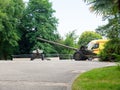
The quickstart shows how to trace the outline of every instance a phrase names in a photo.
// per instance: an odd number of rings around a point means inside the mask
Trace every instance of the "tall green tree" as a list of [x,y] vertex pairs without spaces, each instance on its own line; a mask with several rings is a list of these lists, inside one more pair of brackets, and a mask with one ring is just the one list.
[[22,34],[22,38],[20,42],[19,41],[20,45],[20,53],[29,53],[34,49],[38,48],[44,50],[44,52],[48,53],[53,52],[57,52],[54,49],[54,47],[47,43],[43,43],[43,42],[37,40],[37,37],[41,37],[48,40],[57,41],[55,40],[59,38],[59,36],[56,28],[57,26],[57,20],[54,16],[53,13],[55,12],[52,8],[52,3],[47,0],[29,0],[28,4],[25,11],[24,12],[24,18],[23,16],[21,26]]
[[20,19],[24,8],[24,4],[22,0],[0,0],[0,59],[5,59],[5,60],[10,58],[13,53],[14,49],[14,47],[18,45],[17,41],[20,39],[19,34],[17,28],[18,24],[20,23]]
[[120,32],[119,34],[120,30],[120,0],[83,0],[86,2],[90,5],[90,10],[93,12],[95,12],[95,14],[100,14],[102,15],[104,20],[108,19],[106,20],[108,20],[108,24],[103,26],[98,27],[98,29],[96,29],[97,32],[101,34],[110,38],[119,38],[120,36]]
[[99,34],[95,32],[91,31],[86,31],[82,33],[79,38],[78,43],[79,46],[86,46],[91,40],[102,39],[102,36]]

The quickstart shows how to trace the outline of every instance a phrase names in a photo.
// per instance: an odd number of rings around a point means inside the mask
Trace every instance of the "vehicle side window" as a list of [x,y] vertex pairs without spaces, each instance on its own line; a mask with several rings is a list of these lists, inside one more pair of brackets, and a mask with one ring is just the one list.
[[95,45],[91,48],[93,49],[95,49],[99,48],[99,43],[98,43],[94,44]]

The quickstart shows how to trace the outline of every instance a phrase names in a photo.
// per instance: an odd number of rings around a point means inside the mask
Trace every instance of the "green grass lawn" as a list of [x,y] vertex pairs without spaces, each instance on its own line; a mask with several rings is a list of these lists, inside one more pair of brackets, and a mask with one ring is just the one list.
[[90,71],[86,72],[82,74],[74,81],[72,86],[72,90],[120,90],[120,68],[117,67],[119,66],[109,66],[111,67],[106,67],[102,68],[94,69]]

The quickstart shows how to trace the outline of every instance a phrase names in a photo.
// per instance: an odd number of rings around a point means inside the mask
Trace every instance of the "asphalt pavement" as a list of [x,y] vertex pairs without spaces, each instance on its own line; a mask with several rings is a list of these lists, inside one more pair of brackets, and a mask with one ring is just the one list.
[[103,67],[107,66],[114,65],[114,63],[107,62],[89,61],[83,61],[65,60],[49,60],[51,61],[43,60],[45,61],[37,60],[32,61],[26,60],[27,61],[21,60],[23,61],[0,61],[0,90],[71,90],[71,85],[75,78],[80,74],[87,71],[92,69],[94,68]]

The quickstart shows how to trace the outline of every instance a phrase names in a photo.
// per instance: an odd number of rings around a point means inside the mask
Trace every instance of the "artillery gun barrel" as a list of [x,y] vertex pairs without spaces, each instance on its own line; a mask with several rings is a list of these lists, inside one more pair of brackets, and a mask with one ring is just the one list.
[[52,41],[48,40],[38,37],[37,39],[41,41],[47,42],[48,43],[57,45],[70,49],[75,50],[75,51],[79,49],[72,47],[62,44]]

